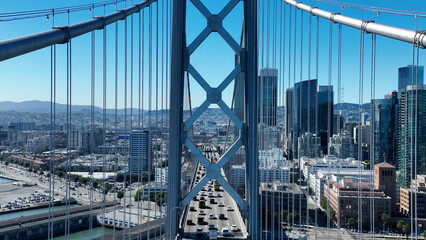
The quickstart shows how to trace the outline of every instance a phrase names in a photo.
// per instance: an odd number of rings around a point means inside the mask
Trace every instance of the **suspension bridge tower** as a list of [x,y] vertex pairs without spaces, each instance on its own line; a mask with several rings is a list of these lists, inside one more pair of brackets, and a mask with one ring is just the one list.
[[[257,6],[255,0],[247,0],[243,2],[243,36],[241,45],[237,43],[224,27],[222,21],[241,0],[232,0],[217,14],[212,14],[206,6],[199,0],[191,0],[192,4],[196,7],[207,20],[207,25],[194,41],[188,44],[186,40],[186,21],[191,21],[186,12],[187,0],[174,0],[173,5],[171,76],[170,123],[170,135],[168,177],[167,221],[166,234],[167,239],[173,239],[182,232],[182,215],[185,209],[193,198],[209,180],[216,179],[237,204],[245,217],[249,239],[259,239],[259,197],[257,146],[257,18]],[[187,131],[200,116],[211,104],[217,104],[240,131],[240,137],[216,163],[209,162],[200,152],[192,141],[188,138]],[[191,64],[191,55],[206,39],[213,32],[217,32],[232,49],[239,58],[233,71],[215,88],[210,86]],[[221,174],[221,168],[242,145],[246,152],[246,196],[243,200]],[[206,169],[206,175],[184,197],[181,193],[180,179],[181,173],[181,159],[184,146],[188,148],[194,156]],[[186,72],[190,74],[201,86],[206,91],[206,98],[201,105],[188,119],[184,120],[183,115],[184,91],[184,81]],[[239,119],[222,99],[222,93],[225,89],[240,73],[244,73],[245,88],[244,93],[244,119]]]

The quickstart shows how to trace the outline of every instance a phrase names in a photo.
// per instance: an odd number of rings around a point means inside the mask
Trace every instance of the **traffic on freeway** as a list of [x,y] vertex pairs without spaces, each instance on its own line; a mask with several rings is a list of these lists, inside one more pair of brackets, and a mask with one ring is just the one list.
[[[239,210],[235,202],[216,180],[211,179],[193,199],[188,206],[188,210],[185,220],[185,228],[184,228],[187,238],[189,237],[193,239],[217,239],[217,237],[224,238],[241,238],[246,236],[246,230]],[[207,146],[204,155],[211,163],[216,163],[218,159],[217,153],[213,152],[211,147]],[[206,175],[206,168],[201,164],[199,164],[196,174],[195,183],[196,184]]]

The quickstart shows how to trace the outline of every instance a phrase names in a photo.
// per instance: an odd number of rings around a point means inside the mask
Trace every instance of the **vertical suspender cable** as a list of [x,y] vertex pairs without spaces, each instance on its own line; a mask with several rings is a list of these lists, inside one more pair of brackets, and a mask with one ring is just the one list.
[[[331,103],[331,89],[332,67],[332,37],[333,21],[329,21],[329,43],[328,50],[329,48],[328,75],[328,82],[327,91],[328,95],[327,108],[327,142],[328,142],[330,135],[330,129],[331,131],[330,123]],[[327,220],[328,236],[330,239],[330,221],[332,220],[331,216],[330,201],[330,187],[328,187],[327,209]]]
[[[259,16],[261,23],[261,28],[262,30],[261,35],[262,41],[261,48],[260,53],[261,51],[261,68],[265,67],[264,66],[264,55],[265,29],[265,0],[262,0],[261,13],[261,18],[259,14]],[[262,123],[263,123],[263,101],[262,103],[263,95],[263,71],[261,71],[260,74],[260,81],[259,85],[260,91],[260,93],[258,89],[258,95],[260,95],[258,98],[258,109],[255,111],[258,111],[258,120],[257,124]],[[260,198],[260,206],[264,206],[263,203],[264,199],[261,193]],[[260,211],[260,218],[262,221],[266,214],[262,211]],[[259,138],[261,143],[263,142],[263,131],[258,135],[261,135],[257,138]],[[263,230],[263,225],[261,222],[260,227],[260,232],[264,231]],[[263,144],[259,147],[259,151],[263,149],[262,148]]]
[[[142,76],[141,78],[142,72],[141,65],[143,60],[142,59],[142,44],[141,33],[143,30],[143,23],[142,18],[143,10],[141,10],[138,15],[139,19],[138,36],[138,81],[139,85],[138,90],[138,131],[141,135],[142,133],[141,120],[141,114],[143,105],[141,105],[142,99],[141,100],[142,94]],[[139,174],[138,172],[137,187],[136,195],[137,201],[137,210],[138,208],[137,215],[137,239],[141,239],[141,224],[140,220],[141,216],[141,196],[140,192],[141,186],[141,178],[140,173]],[[142,170],[141,166],[142,156],[142,152],[140,152],[138,156],[138,170],[139,172]]]
[[[156,9],[156,100],[155,107],[156,105],[155,118],[155,145],[154,162],[157,163],[158,161],[158,150],[157,152],[158,142],[159,133],[158,124],[158,116],[159,90],[159,3],[157,0]],[[157,215],[158,212],[157,207],[157,181],[155,181],[155,187],[156,185],[154,192],[155,195],[154,200],[154,211],[155,215],[154,220]],[[151,167],[152,169],[152,165],[151,163]],[[149,235],[148,238],[149,240]]]
[[[296,40],[297,30],[297,9],[298,8],[294,7],[294,31],[293,38],[294,36],[293,60],[294,64],[293,65],[293,85],[295,88],[296,78],[296,54],[297,44]],[[292,198],[292,226],[296,225],[295,224],[295,198],[294,193],[293,191]],[[297,134],[298,135],[294,137],[298,137],[300,133],[300,128],[301,120],[299,116],[299,123],[298,123],[296,132]],[[297,149],[298,157],[298,163],[300,163],[300,153]],[[294,174],[292,174],[292,180],[293,184],[295,180],[294,178]],[[298,114],[300,114],[300,109],[298,110],[295,109],[295,113],[297,111]],[[296,101],[295,95],[296,89],[294,91],[294,100]],[[294,148],[298,148],[297,144]]]
[[106,143],[106,108],[107,108],[106,104],[106,100],[107,78],[107,74],[106,70],[107,66],[107,52],[106,47],[107,49],[106,43],[107,43],[106,39],[107,35],[107,28],[108,27],[104,26],[103,33],[103,128],[102,132],[103,138],[103,146],[104,146],[102,154],[103,154],[103,173],[102,180],[103,178],[102,195],[102,221],[103,219],[102,226],[102,238],[104,238],[105,234],[105,213],[106,215],[105,209],[106,195],[108,191],[109,193],[109,187],[108,190],[105,182],[106,176],[105,170],[106,172],[106,147],[105,149]]
[[[92,239],[93,223],[93,192],[94,186],[93,165],[93,161],[95,157],[93,150],[94,146],[94,136],[95,130],[94,132],[95,112],[95,74],[96,69],[95,56],[95,31],[92,31],[91,34],[91,116],[90,137],[89,142],[90,164],[90,194],[89,192],[90,197],[89,202],[90,200],[89,212],[90,210],[89,217],[89,239]],[[94,8],[92,4],[92,19],[94,16]]]
[[[285,42],[286,20],[285,12],[286,8],[286,4],[281,1],[280,2],[280,56],[282,53],[282,57],[280,57],[280,62],[281,70],[282,94],[281,105],[283,110],[282,114],[283,120],[284,122],[285,112],[285,107],[284,103],[285,95]],[[280,203],[279,222],[279,239],[283,239],[283,227],[282,223],[284,222],[284,217],[287,217],[283,215],[284,211],[284,204]],[[283,199],[285,193],[281,192],[280,197],[280,199]],[[288,154],[287,156],[287,161],[288,159]]]
[[[67,145],[67,158],[66,191],[66,209],[65,232],[65,239],[69,240],[70,228],[70,177],[71,155],[71,112],[72,100],[71,95],[72,97],[72,76],[71,71],[72,73],[72,58],[71,54],[72,50],[71,45],[71,38],[67,43],[67,111],[67,134],[68,138]],[[68,11],[68,26],[70,25],[70,21],[69,10]]]
[[[340,103],[341,89],[341,57],[342,51],[341,53],[342,47],[342,24],[339,23],[338,28],[338,62],[337,66],[338,70],[337,77],[338,84],[337,82],[338,94],[337,101],[338,111],[337,120],[336,127],[337,125],[336,134],[340,134],[340,115],[339,117],[340,111],[340,107],[341,101]],[[341,224],[340,213],[337,213],[338,218],[337,219],[338,223],[338,227],[341,227]],[[337,183],[337,188],[338,194],[340,191],[340,185],[338,181]],[[338,235],[339,239],[341,237],[340,232],[340,228],[338,231]],[[337,170],[338,176],[340,172],[340,167]],[[329,151],[330,151],[330,147],[329,145],[328,150]],[[330,145],[330,143],[328,139],[328,144]],[[346,228],[346,224],[345,222],[345,226]]]
[[[413,192],[416,190],[416,186],[413,186],[412,181],[417,172],[414,172],[413,165],[413,158],[414,160],[413,151],[413,147],[414,139],[413,132],[414,122],[413,124],[414,116],[414,95],[416,91],[417,95],[417,89],[415,90],[412,88],[410,94],[409,93],[408,86],[406,89],[407,100],[409,99],[411,103],[409,113],[410,111],[410,122],[409,120],[410,126],[409,128],[410,132],[410,142],[409,146],[410,146],[410,164],[409,168],[410,170],[409,178],[410,194],[410,227],[411,239],[413,239],[414,219],[415,214],[414,211],[414,204],[415,204]],[[412,57],[411,80],[411,86],[413,87],[414,83],[415,70],[414,69],[418,66],[415,66],[416,50],[415,52],[416,44],[416,38],[413,42],[412,53]],[[417,29],[417,18],[415,18],[415,26]]]
[[[415,195],[414,199],[415,205],[414,204],[415,220],[414,222],[415,226],[414,228],[415,232],[415,236],[417,240],[418,234],[418,211],[417,207],[418,203],[417,192],[418,194],[418,178],[417,174],[418,154],[418,123],[419,119],[418,114],[419,113],[418,106],[418,91],[419,85],[418,81],[419,73],[419,62],[420,36],[418,36],[415,43],[417,50],[417,58],[415,68],[416,66],[416,82],[415,87],[416,85],[415,104],[415,120],[414,118],[415,124],[415,151],[415,155],[414,159],[415,163],[414,168],[416,169],[414,170],[415,176]],[[416,25],[416,30],[417,28],[417,14],[415,17]]]
[[[292,5],[290,5],[289,8],[289,38],[288,59],[288,85],[290,89],[291,81],[291,56],[292,34]],[[295,142],[294,144],[295,139],[294,134],[295,134],[294,127],[294,110],[292,113],[292,118],[290,121],[292,122],[291,137],[292,150],[291,154],[292,164],[290,168],[290,174],[293,176],[294,165],[295,161],[294,162]],[[287,214],[286,218],[289,228],[293,227],[289,224],[290,220],[290,204],[287,204]],[[292,85],[293,87],[292,95],[293,103],[295,98],[295,93],[294,95],[295,90],[294,81]],[[287,203],[290,203],[290,194],[287,194]],[[289,237],[287,234],[287,239],[289,239]],[[292,180],[294,180],[293,178],[292,176]],[[285,106],[288,107],[290,106]]]
[[363,86],[364,64],[364,32],[362,29],[360,32],[360,54],[359,65],[360,63],[359,70],[359,118],[358,141],[357,139],[358,145],[358,164],[359,168],[358,179],[358,187],[357,191],[358,195],[358,238],[361,239],[362,237],[362,206],[361,183],[361,177],[362,172],[361,168],[362,156],[362,128],[361,117],[363,109],[362,105],[363,99]]
[[[316,53],[315,58],[316,56],[315,67],[315,77],[318,81],[319,61],[319,18],[317,15],[316,22]],[[315,120],[314,118],[315,126],[315,133],[318,134],[318,91],[316,91],[315,96]],[[315,207],[315,239],[317,239],[317,238],[318,216],[317,207]],[[316,205],[318,204],[319,198],[318,200],[319,195],[316,196],[316,201],[317,201]],[[315,150],[317,153],[317,145],[315,145]]]
[[[124,27],[124,70],[123,68],[124,74],[124,132],[125,134],[129,134],[129,139],[127,140],[128,146],[127,145],[128,152],[127,157],[128,169],[124,176],[123,190],[124,194],[123,200],[123,229],[122,233],[123,235],[123,239],[125,239],[126,229],[126,208],[127,204],[126,201],[127,195],[126,190],[127,186],[128,174],[131,170],[130,162],[129,161],[130,155],[131,133],[127,133],[127,70],[127,62],[128,58],[127,53],[128,55],[127,44],[128,40],[127,33],[128,28],[127,25],[127,17],[125,18]],[[129,222],[130,220],[130,214],[129,216]]]
[[[310,76],[311,70],[311,40],[312,18],[312,14],[309,14],[308,35],[308,80],[311,80],[311,74]],[[311,192],[310,185],[310,175],[308,172],[306,178],[307,184],[307,201],[309,201],[310,197],[310,190]],[[308,131],[313,134],[311,130],[310,122],[311,114],[310,116],[311,110],[310,105],[310,101],[308,101]],[[308,226],[310,220],[308,203],[306,206],[306,225]],[[308,86],[308,93],[309,99],[311,95],[310,92],[310,86]],[[308,141],[308,148],[310,148],[310,141]],[[316,155],[316,150],[315,153]]]
[[[300,11],[300,20],[301,18],[300,27],[300,81],[302,87],[303,78],[303,47],[304,49],[303,42],[303,11]],[[307,127],[306,132],[310,133],[309,124],[309,120],[310,122],[309,116],[310,108],[310,81],[308,81],[308,93],[307,97],[308,101],[307,122]],[[299,230],[301,233],[302,221],[302,196],[303,195],[299,194]],[[301,173],[301,168],[299,165],[299,180],[301,180],[302,172]],[[298,181],[299,184],[299,188],[301,188],[301,181]],[[309,140],[308,142],[308,147],[309,145]],[[299,153],[299,158],[300,156],[300,151]],[[299,164],[300,162],[300,157],[299,159]],[[301,86],[301,90],[302,90],[302,88]],[[299,105],[302,106],[302,104]]]
[[[50,150],[49,173],[49,213],[48,236],[48,240],[53,239],[54,206],[54,202],[55,172],[55,155],[56,143],[55,145],[56,137],[56,77],[56,45],[52,45],[51,48],[51,122],[50,145]],[[56,26],[54,22],[55,18],[54,10],[52,10],[52,27]]]
[[[94,145],[94,129],[95,113],[94,109],[95,103],[95,66],[96,68],[95,59],[95,31],[92,31],[91,34],[91,108],[90,106],[91,111],[90,132],[89,146],[90,160],[90,164],[89,173],[90,179],[89,202],[89,239],[92,239],[93,219],[93,190],[94,186],[93,167],[93,161],[95,157],[94,153],[92,152]],[[92,14],[95,13],[93,9]]]
[[[149,8],[149,61],[149,76],[148,97],[148,125],[149,131],[152,131],[152,94],[151,95],[152,89],[152,3]],[[149,194],[148,197],[148,220],[147,224],[148,228],[147,235],[148,237],[150,234],[150,222],[151,216],[150,218],[151,202],[151,194]],[[149,171],[148,176],[148,187],[150,190],[151,184],[151,174]],[[151,149],[148,149],[148,163],[151,159]],[[151,133],[151,138],[152,136],[152,132]]]
[[118,105],[118,22],[116,22],[115,25],[115,72],[114,70],[115,76],[115,86],[114,91],[115,91],[114,95],[115,95],[114,101],[115,105],[114,110],[114,130],[115,134],[114,139],[115,139],[114,150],[114,159],[115,157],[114,171],[116,174],[114,177],[114,187],[113,185],[114,193],[114,199],[113,220],[114,220],[113,227],[113,239],[117,238],[116,237],[116,225],[118,221],[117,220],[116,216],[117,208],[116,208],[118,189],[117,185],[118,165],[119,158],[118,155],[118,119],[117,115]]
[[[134,53],[133,49],[134,35],[134,15],[131,15],[130,38],[130,52],[130,104],[130,110],[129,127],[130,135],[134,134],[133,133],[133,89],[134,65]],[[131,195],[132,191],[132,171],[129,171],[129,196],[130,194],[129,201],[129,236],[128,234],[129,240],[130,240],[132,227],[131,229],[132,215],[132,199]],[[136,168],[139,173],[139,170],[137,166]],[[134,161],[133,158],[132,161]]]
[[[164,154],[162,154],[163,150],[164,134],[163,129],[164,131],[164,73],[165,69],[164,54],[164,46],[165,40],[164,36],[165,36],[164,32],[165,26],[164,28],[165,23],[164,6],[164,0],[162,0],[161,3],[161,108],[160,133],[161,131],[160,138],[159,164],[156,166],[161,167],[160,176],[160,186],[162,189],[165,185],[165,182],[163,181],[163,177],[165,166],[163,163],[164,159]],[[164,193],[161,191],[159,211],[160,225],[159,229],[162,233],[162,221],[163,205]]]
[[375,120],[375,65],[376,43],[376,34],[372,34],[371,52],[371,73],[370,71],[371,77],[371,105],[370,109],[372,118],[371,125],[372,123],[371,129],[372,129],[370,137],[370,145],[371,143],[370,150],[371,148],[370,155],[370,171],[372,171],[371,183],[370,192],[370,229],[372,233],[372,239],[376,238],[374,234],[375,222],[375,215],[374,217],[375,207],[374,178],[375,174],[374,170],[375,158],[375,129],[376,125]]

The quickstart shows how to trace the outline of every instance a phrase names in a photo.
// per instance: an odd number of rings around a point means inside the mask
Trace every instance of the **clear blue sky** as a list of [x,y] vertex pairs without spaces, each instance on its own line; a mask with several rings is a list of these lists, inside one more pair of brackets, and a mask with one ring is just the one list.
[[[0,77],[2,84],[0,90],[0,101],[50,100],[50,47],[0,63]],[[381,37],[377,37],[376,84],[376,97],[381,98],[387,92],[397,89],[397,68],[412,63],[412,45]],[[191,62],[212,86],[216,86],[232,71],[234,64],[234,54],[218,34],[214,32],[207,40],[191,57]],[[91,48],[90,33],[73,40],[73,103],[81,105],[90,104],[90,64]],[[342,83],[344,87],[344,102],[358,102],[359,31],[344,26],[343,30],[342,61]],[[332,6],[323,3],[319,5],[313,0],[301,1],[328,11],[338,12],[355,18],[374,19],[379,23],[411,29],[415,29],[415,21],[413,17],[396,16],[385,14],[376,15],[370,12]],[[9,22],[0,22],[0,41],[51,29],[52,17],[49,22],[43,17],[34,19]],[[53,8],[98,2],[86,0],[72,1],[61,1],[45,0],[41,1],[23,0],[1,0],[0,5],[1,13],[29,10]],[[426,10],[426,2],[422,0],[346,0],[346,2],[381,7],[409,10]],[[115,26],[109,26],[107,30],[108,38],[107,43],[108,59],[107,82],[108,80],[107,104],[109,108],[114,107],[114,44]],[[320,30],[320,47],[319,84],[326,84],[328,80],[328,40],[329,22],[321,19]],[[58,45],[57,50],[58,64],[57,102],[66,103],[65,53],[65,45]],[[96,31],[96,105],[102,106],[102,31]],[[207,22],[189,2],[188,7],[187,35],[189,44],[204,27]],[[242,21],[242,3],[225,19],[224,26],[239,43]],[[119,25],[119,59],[121,60],[119,68],[119,105],[123,107],[124,55],[124,20]],[[364,103],[370,100],[370,35],[366,35],[364,93]],[[332,82],[337,93],[337,25],[333,25],[333,67]],[[304,37],[303,79],[307,79],[307,58],[308,14],[304,13]],[[198,106],[205,96],[204,91],[191,79],[191,90],[193,106]],[[300,11],[297,12],[297,38],[296,81],[300,81]],[[138,32],[134,31],[134,71],[135,107],[137,99],[136,90],[138,86],[137,55]],[[224,0],[205,0],[204,2],[213,13],[217,13],[228,1]],[[93,15],[88,11],[70,14],[70,22],[74,23],[90,19]],[[287,31],[284,83],[288,86],[288,33]],[[67,25],[66,14],[55,17],[55,25]],[[146,84],[148,77],[148,48],[146,44],[144,77]],[[314,42],[312,42],[312,65],[311,76],[315,75]],[[130,65],[130,27],[131,19],[128,18],[128,56]],[[418,29],[426,29],[426,19],[418,18]],[[420,65],[426,65],[425,50],[420,50]],[[153,51],[153,90],[155,93],[155,51]],[[226,102],[230,104],[231,87],[224,92]],[[271,60],[268,64],[259,60],[259,67],[274,67]],[[103,15],[104,8],[94,10],[95,15]],[[115,11],[114,6],[105,8],[106,14]],[[148,28],[145,27],[145,42],[148,44]],[[135,27],[138,27],[138,15],[134,15]],[[292,63],[290,80],[293,81],[293,63]],[[155,25],[153,25],[153,41],[155,44]],[[162,78],[160,65],[159,74],[160,88]],[[148,21],[148,10],[145,10],[145,21]],[[268,53],[272,58],[272,42]],[[148,96],[144,95],[146,109]],[[279,20],[280,9],[277,9],[277,19]],[[265,56],[267,55],[265,43],[263,50]],[[277,48],[277,63],[279,63],[279,53]],[[273,3],[273,0],[264,0],[265,4],[269,2]],[[126,4],[122,3],[118,8],[123,8]],[[263,54],[261,45],[258,53]],[[130,71],[127,79],[130,85]],[[126,5],[130,6],[133,2],[128,1]],[[162,53],[160,49],[160,63]]]

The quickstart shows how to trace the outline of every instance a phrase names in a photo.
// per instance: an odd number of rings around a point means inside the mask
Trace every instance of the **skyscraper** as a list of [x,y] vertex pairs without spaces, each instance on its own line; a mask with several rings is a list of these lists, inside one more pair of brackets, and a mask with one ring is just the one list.
[[318,121],[318,135],[321,139],[321,146],[323,154],[327,154],[328,150],[328,137],[331,137],[333,132],[333,106],[334,100],[333,86],[319,86],[318,89]]
[[396,152],[397,146],[397,123],[398,103],[397,92],[392,92],[385,95],[385,99],[376,99],[372,100],[371,118],[372,124],[371,128],[373,136],[372,143],[372,147],[373,153],[370,155],[375,164],[383,162],[387,162],[395,166],[396,166],[397,162]]
[[[398,108],[398,130],[397,151],[398,167],[400,171],[399,182],[402,187],[409,187],[411,183],[411,179],[415,177],[412,173],[419,174],[426,174],[426,86],[422,85],[423,86],[408,86],[398,93],[400,96]],[[418,171],[414,171],[416,167]]]
[[265,68],[260,70],[258,80],[258,123],[262,124],[262,123],[268,126],[276,126],[277,118],[277,82],[278,70],[276,69]]
[[295,137],[299,137],[302,133],[308,132],[315,133],[316,99],[317,83],[317,79],[313,79],[311,80],[307,80],[296,83],[294,89],[295,94],[294,105],[294,121]]
[[146,130],[142,131],[133,131],[130,135],[130,142],[129,165],[129,171],[133,174],[144,173],[148,174],[152,172],[152,155],[151,136],[151,132]]
[[294,116],[294,88],[287,88],[285,92],[285,137],[289,138],[292,136],[290,136],[292,132],[293,128]]
[[[411,86],[416,85],[416,76],[418,77],[417,81],[418,85],[423,85],[424,79],[424,67],[420,65],[417,69],[411,65],[406,66],[408,67],[402,67],[398,69],[398,91],[404,90],[407,86]],[[418,69],[418,74],[417,72]]]

